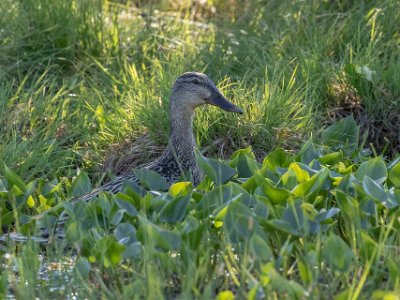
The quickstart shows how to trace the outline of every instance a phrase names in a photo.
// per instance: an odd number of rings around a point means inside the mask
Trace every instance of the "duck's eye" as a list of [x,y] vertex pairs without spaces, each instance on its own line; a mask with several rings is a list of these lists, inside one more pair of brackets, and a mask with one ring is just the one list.
[[192,83],[197,84],[201,83],[200,82],[199,80],[195,78],[196,79],[192,79]]

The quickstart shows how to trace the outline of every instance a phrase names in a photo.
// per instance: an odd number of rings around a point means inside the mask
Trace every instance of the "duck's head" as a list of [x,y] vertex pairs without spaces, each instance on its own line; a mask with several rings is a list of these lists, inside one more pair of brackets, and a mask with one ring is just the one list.
[[193,110],[197,107],[206,104],[214,105],[226,111],[239,113],[243,113],[242,109],[241,109],[226,99],[211,80],[204,73],[188,72],[181,75],[175,82],[172,90],[171,107],[178,108],[186,108]]

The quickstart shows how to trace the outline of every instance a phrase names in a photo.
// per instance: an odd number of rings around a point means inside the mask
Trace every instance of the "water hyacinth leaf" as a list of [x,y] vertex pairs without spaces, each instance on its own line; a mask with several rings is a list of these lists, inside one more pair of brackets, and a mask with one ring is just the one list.
[[87,279],[91,270],[91,266],[87,258],[85,257],[81,257],[76,261],[74,269],[79,275],[83,279]]
[[117,194],[117,198],[118,197],[115,201],[115,202],[118,206],[120,208],[126,211],[127,214],[133,217],[137,216],[138,214],[137,210],[135,207],[129,200],[123,199],[122,198],[123,195]]
[[314,221],[319,222],[323,222],[329,219],[330,219],[336,215],[340,212],[340,209],[335,207],[334,207],[327,210],[324,209],[322,210],[315,216]]
[[237,171],[225,164],[217,160],[204,157],[197,148],[195,154],[196,161],[200,167],[204,172],[212,181],[218,185],[224,184],[234,176],[236,175]]
[[248,178],[252,176],[255,171],[259,168],[259,164],[256,162],[254,154],[251,149],[251,147],[247,147],[249,148],[237,150],[233,153],[231,157],[231,161],[229,162],[229,166],[238,170],[238,177],[241,178]]
[[136,230],[134,226],[129,223],[120,223],[114,231],[114,234],[119,243],[128,245],[132,243],[137,241],[136,234]]
[[145,169],[137,169],[133,171],[134,175],[137,176],[141,184],[151,190],[161,191],[165,191],[168,190],[169,186],[168,184],[162,176],[158,173],[154,171]]
[[124,214],[126,211],[125,209],[121,209],[117,211],[114,215],[111,221],[111,224],[115,226],[119,224],[120,223],[122,219]]
[[181,237],[175,233],[161,228],[154,224],[149,221],[143,217],[139,216],[139,228],[137,232],[137,236],[140,241],[144,244],[150,243],[163,250],[167,251],[179,248],[181,244]]
[[87,174],[81,171],[72,183],[70,188],[71,192],[70,193],[71,197],[81,196],[82,195],[91,191],[92,191],[92,186],[89,178]]
[[296,160],[298,160],[302,163],[307,165],[311,163],[310,162],[319,157],[320,157],[320,153],[314,146],[314,144],[312,138],[310,138],[303,146],[300,150],[296,158]]
[[318,190],[323,186],[329,175],[329,170],[325,168],[320,171],[312,176],[308,181],[298,185],[292,192],[295,195],[299,197],[305,197]]
[[334,165],[341,161],[343,157],[343,152],[341,151],[337,151],[339,152],[334,152],[327,154],[323,156],[318,159],[322,164],[327,165]]
[[32,196],[33,195],[30,195],[27,200],[27,202],[26,202],[29,208],[33,208],[35,206],[35,202]]
[[240,194],[240,201],[247,206],[251,205],[254,201],[253,197],[245,190],[239,185],[233,182],[229,182],[229,183],[214,189],[207,193],[201,200],[198,204],[198,212],[203,211],[209,213],[213,211],[218,207],[222,206],[236,198]]
[[324,259],[334,271],[338,271],[342,273],[345,273],[349,270],[353,256],[351,248],[338,236],[334,235],[330,235],[322,249],[322,254]]
[[358,148],[359,134],[359,129],[352,115],[342,119],[323,130],[321,134],[321,142],[325,145],[334,148],[339,146],[348,156]]
[[264,158],[263,163],[262,165],[273,171],[274,171],[276,167],[286,167],[286,164],[292,160],[292,159],[289,154],[285,151],[283,149],[279,148],[271,152]]
[[234,201],[228,205],[226,213],[224,218],[223,225],[224,233],[229,239],[231,243],[236,243],[241,241],[246,240],[252,236],[256,232],[262,234],[258,223],[251,211],[248,207],[237,201]]
[[274,187],[271,182],[267,179],[263,179],[261,183],[262,185],[261,187],[265,195],[269,199],[275,204],[283,203],[287,201],[290,198],[291,192],[283,188]]
[[362,184],[363,187],[365,192],[370,196],[381,203],[388,208],[393,208],[397,206],[398,206],[398,204],[395,200],[390,194],[385,191],[383,187],[378,184],[378,183],[367,176],[365,176],[363,181]]
[[27,189],[25,184],[21,177],[14,172],[5,165],[4,166],[3,173],[5,178],[7,181],[8,185],[8,189],[11,190],[13,186],[19,187],[17,188],[24,193],[25,193],[26,189]]
[[143,252],[143,247],[140,242],[134,242],[132,243],[131,243],[127,246],[126,247],[122,255],[124,259],[133,258],[140,258]]
[[259,236],[259,235],[256,234],[251,237],[250,242],[250,250],[254,258],[259,260],[262,262],[266,262],[272,258],[273,258],[273,254],[272,251],[266,241],[266,240]]
[[340,209],[341,213],[346,215],[351,218],[356,217],[358,211],[359,205],[358,201],[352,197],[346,194],[342,191],[341,190],[337,190],[335,194],[337,203]]
[[266,224],[271,230],[271,232],[274,232],[276,230],[286,234],[291,235],[298,237],[301,237],[302,235],[301,233],[288,222],[284,220],[280,219],[274,219],[267,221]]
[[400,162],[399,162],[393,166],[389,171],[389,179],[393,184],[396,188],[400,187]]
[[180,196],[173,199],[169,201],[164,205],[159,214],[159,219],[161,222],[165,222],[170,223],[180,222],[185,218],[186,214],[186,209],[190,199],[190,195],[186,195],[184,196]]
[[222,291],[218,293],[215,299],[216,300],[234,300],[235,298],[235,297],[232,291],[226,290],[227,291]]
[[282,215],[282,220],[287,221],[295,230],[303,235],[306,234],[313,234],[319,231],[320,227],[318,223],[314,222],[315,221],[308,220],[303,210],[303,204],[301,200],[297,200],[297,201],[287,206]]
[[385,163],[381,157],[376,157],[374,158],[369,160],[361,164],[357,171],[356,170],[355,177],[360,181],[364,180],[364,177],[367,176],[373,180],[377,181],[378,183],[382,183],[386,180],[388,175]]
[[171,185],[169,189],[169,194],[173,197],[177,197],[175,196],[181,195],[183,196],[188,194],[190,192],[192,185],[192,183],[190,182],[178,182],[176,183]]
[[94,250],[97,260],[101,261],[106,268],[110,267],[115,266],[122,260],[122,254],[126,247],[117,242],[113,236],[107,236],[97,241],[94,246]]

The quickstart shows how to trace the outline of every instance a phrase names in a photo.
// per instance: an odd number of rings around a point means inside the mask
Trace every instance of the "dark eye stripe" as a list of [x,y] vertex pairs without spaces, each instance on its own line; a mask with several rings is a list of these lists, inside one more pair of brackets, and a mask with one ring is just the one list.
[[197,84],[204,84],[204,81],[198,77],[195,77],[193,76],[189,78],[185,78],[184,80],[180,80],[180,82],[185,83],[193,83],[193,80],[197,80]]

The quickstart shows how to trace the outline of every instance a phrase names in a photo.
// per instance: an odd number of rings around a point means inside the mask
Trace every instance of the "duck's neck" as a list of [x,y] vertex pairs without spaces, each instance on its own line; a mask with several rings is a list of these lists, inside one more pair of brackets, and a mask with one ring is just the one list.
[[194,113],[194,109],[190,108],[179,107],[179,108],[172,105],[170,109],[170,132],[169,145],[179,158],[185,159],[189,159],[189,157],[193,157],[193,151],[196,144],[193,133],[193,127],[192,125]]

